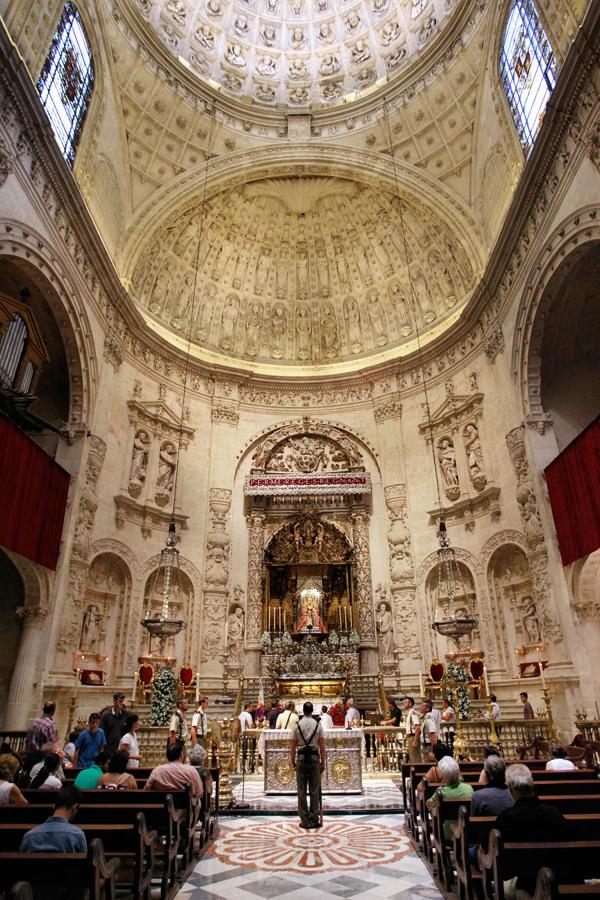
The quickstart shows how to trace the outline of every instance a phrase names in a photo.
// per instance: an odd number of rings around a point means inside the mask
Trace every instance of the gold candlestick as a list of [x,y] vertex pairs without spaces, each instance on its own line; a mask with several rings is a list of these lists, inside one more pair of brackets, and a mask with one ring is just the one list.
[[458,705],[458,692],[457,683],[453,674],[449,679],[449,685],[452,703],[453,708],[455,712],[455,734],[453,748],[454,758],[465,758],[468,754],[468,743],[463,731],[460,716]]
[[488,717],[489,715],[490,730],[491,734],[490,737],[490,744],[494,746],[499,746],[499,739],[497,734],[495,720],[493,717],[493,705],[491,702],[487,705]]
[[549,733],[552,740],[558,741],[559,737],[558,732],[553,717],[550,694],[548,687],[543,689],[543,698],[546,708],[546,716],[548,720],[549,728]]

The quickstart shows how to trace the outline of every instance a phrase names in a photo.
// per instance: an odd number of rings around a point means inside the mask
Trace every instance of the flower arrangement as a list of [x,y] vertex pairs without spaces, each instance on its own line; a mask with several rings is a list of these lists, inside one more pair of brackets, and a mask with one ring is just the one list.
[[158,671],[154,679],[152,696],[151,700],[150,721],[153,726],[163,726],[168,724],[176,704],[177,696],[177,683],[171,666],[163,666]]
[[452,703],[452,697],[450,689],[450,685],[456,685],[457,704],[457,708],[456,712],[461,720],[468,720],[470,713],[470,701],[467,687],[465,686],[470,680],[469,676],[462,666],[454,662],[450,662],[447,666],[443,679],[446,687],[446,696]]

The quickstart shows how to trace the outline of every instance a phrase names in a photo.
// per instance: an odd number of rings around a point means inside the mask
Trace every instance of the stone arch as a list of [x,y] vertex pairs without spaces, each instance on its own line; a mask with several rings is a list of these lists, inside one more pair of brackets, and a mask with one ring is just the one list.
[[90,558],[82,601],[82,621],[79,636],[79,650],[86,652],[95,652],[108,655],[108,670],[112,681],[127,671],[127,649],[134,582],[133,573],[126,558],[129,554],[121,555],[119,547],[107,542],[99,542]]
[[585,252],[600,241],[600,207],[590,204],[572,213],[557,225],[533,262],[531,270],[533,274],[524,291],[517,311],[512,348],[512,365],[514,375],[518,378],[523,411],[529,422],[536,424],[541,433],[549,422],[541,401],[541,360],[544,325],[554,298],[564,279]]
[[[179,566],[188,590],[187,597],[182,617],[187,624],[176,640],[177,658],[187,663],[193,663],[196,658],[196,651],[199,646],[202,591],[202,574],[196,565],[190,560],[182,555],[179,559]],[[145,612],[143,606],[146,596],[146,592],[153,575],[157,572],[160,564],[160,554],[155,554],[143,563],[140,575],[140,613],[137,620],[139,624]],[[145,634],[141,626],[137,623],[137,646],[142,647]]]
[[69,417],[65,427],[68,432],[79,432],[89,419],[95,398],[95,386],[98,382],[97,354],[94,348],[91,325],[84,306],[80,301],[81,289],[74,286],[71,276],[58,261],[63,252],[55,251],[43,236],[13,220],[2,218],[0,222],[0,265],[3,259],[15,262],[37,282],[55,320],[61,336],[66,356],[69,376]]
[[329,420],[320,420],[308,415],[302,418],[286,420],[275,425],[268,426],[252,436],[243,446],[237,455],[235,477],[239,476],[242,465],[247,459],[250,453],[255,451],[260,442],[270,437],[274,447],[277,442],[279,433],[282,441],[287,437],[311,434],[311,428],[315,429],[314,433],[334,435],[331,439],[335,441],[336,437],[348,439],[357,446],[357,451],[366,450],[375,467],[377,474],[381,475],[378,458],[378,453],[368,439],[355,429],[349,429],[347,425]]

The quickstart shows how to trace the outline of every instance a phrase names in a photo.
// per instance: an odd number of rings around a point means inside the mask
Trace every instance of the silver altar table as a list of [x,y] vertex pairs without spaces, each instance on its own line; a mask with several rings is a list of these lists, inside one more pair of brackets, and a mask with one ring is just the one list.
[[[325,772],[322,777],[322,793],[327,794],[362,793],[362,772],[361,759],[363,744],[363,738],[361,730],[347,730],[343,728],[336,728],[324,732],[327,759]],[[296,775],[290,761],[291,730],[265,730],[264,735],[264,786],[265,794],[296,794]]]

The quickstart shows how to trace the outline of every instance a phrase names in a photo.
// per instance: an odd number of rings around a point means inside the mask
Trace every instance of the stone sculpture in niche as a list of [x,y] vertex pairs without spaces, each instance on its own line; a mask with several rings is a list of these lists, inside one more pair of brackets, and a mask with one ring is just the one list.
[[436,314],[428,286],[422,271],[419,267],[413,267],[412,272],[412,278],[415,295],[418,304],[424,321],[430,323],[436,318]]
[[348,33],[353,34],[359,29],[361,24],[361,20],[360,16],[357,11],[352,11],[348,16],[345,21],[346,29]]
[[322,335],[324,356],[329,359],[334,358],[338,352],[338,346],[337,323],[333,307],[329,305],[324,305],[321,321],[321,331]]
[[390,284],[389,292],[390,296],[390,302],[396,316],[400,333],[404,336],[408,336],[412,332],[409,304],[404,291],[398,283],[394,282]]
[[164,441],[160,448],[158,474],[156,484],[155,500],[158,505],[163,506],[170,500],[173,488],[177,457],[177,449],[174,443],[170,441]]
[[179,289],[179,295],[171,322],[172,327],[179,331],[189,326],[189,318],[193,304],[194,284],[194,276],[189,273],[185,277]]
[[286,308],[281,304],[276,304],[273,308],[271,316],[271,356],[275,359],[281,359],[283,355],[286,327]]
[[306,61],[300,58],[293,58],[289,60],[289,78],[296,80],[304,80],[308,78],[308,71]]
[[148,433],[142,429],[136,432],[134,439],[128,489],[131,495],[136,496],[140,492],[146,477],[150,445],[150,439]]
[[298,359],[305,360],[309,358],[310,354],[310,342],[312,327],[310,312],[306,306],[302,305],[297,308],[296,315],[297,354]]
[[183,0],[167,0],[166,6],[166,10],[177,23],[182,25],[185,24],[186,16],[187,12]]
[[340,70],[340,61],[337,55],[334,54],[325,56],[322,61],[320,67],[320,73],[324,76],[335,74]]
[[205,49],[210,50],[214,50],[214,35],[211,29],[207,26],[202,26],[196,29],[194,36],[197,42]]
[[290,45],[294,50],[298,50],[302,48],[306,45],[306,37],[304,31],[301,27],[297,26],[292,29],[290,36]]
[[322,23],[319,27],[317,31],[317,39],[323,43],[329,44],[333,42],[334,36],[333,31],[329,23]]
[[265,0],[266,11],[272,15],[277,13],[279,8],[279,0]]
[[297,245],[296,280],[296,292],[298,296],[303,299],[307,296],[308,277],[308,252],[305,245]]
[[429,0],[411,0],[410,18],[414,19],[418,18],[428,5]]
[[463,430],[463,437],[470,477],[473,486],[478,490],[482,490],[487,485],[487,480],[484,469],[483,457],[478,429],[474,423],[468,423]]
[[437,19],[432,15],[424,24],[418,32],[417,34],[418,44],[424,44],[429,40],[435,31],[437,24]]
[[393,622],[391,610],[389,603],[382,598],[387,594],[380,586],[379,592],[378,603],[376,615],[376,623],[378,639],[378,648],[381,661],[388,661],[393,659],[394,644],[393,627]]
[[267,54],[259,59],[256,65],[256,71],[261,75],[265,77],[271,77],[275,75],[276,71],[276,60]]
[[79,650],[84,652],[99,653],[99,641],[101,630],[102,620],[102,616],[97,605],[92,603],[87,606],[83,616],[80,640],[79,645]]
[[262,324],[263,310],[261,304],[251,304],[248,311],[246,323],[246,354],[254,358],[257,355],[260,341],[260,333]]
[[348,297],[345,302],[344,308],[344,312],[347,324],[350,347],[352,353],[360,353],[362,349],[362,333],[360,316],[360,312],[356,300],[352,297]]
[[269,85],[257,84],[255,90],[255,94],[258,100],[269,103],[275,99],[275,92],[274,88]]
[[389,4],[389,0],[373,0],[373,11],[375,15],[380,15],[384,13],[387,9]]
[[290,102],[295,105],[300,105],[308,103],[309,95],[308,90],[303,88],[296,88],[289,91],[288,98]]
[[275,45],[277,41],[277,34],[276,30],[274,26],[268,23],[266,23],[260,32],[260,36],[263,42],[267,47],[271,47]]
[[225,546],[224,539],[221,537],[216,539],[209,539],[207,542],[207,549],[205,579],[208,584],[214,586],[223,586],[227,584],[228,578],[228,566],[229,562],[228,547],[229,542],[227,537]]
[[254,293],[260,296],[264,293],[267,283],[271,261],[271,258],[265,247],[263,248],[260,253],[257,263],[254,287]]
[[239,93],[242,89],[243,83],[241,79],[229,72],[224,72],[222,75],[222,81],[223,85],[235,93]]
[[216,285],[209,283],[204,290],[200,301],[197,321],[196,334],[197,339],[201,341],[207,341],[209,336],[213,313],[216,291]]
[[292,12],[296,15],[302,15],[303,4],[304,0],[291,0],[291,6]]
[[222,15],[223,11],[221,0],[207,0],[206,5],[206,10],[208,14],[213,17],[218,17]]
[[387,46],[399,37],[401,31],[398,22],[393,21],[385,24],[382,28],[380,33],[381,43],[385,46]]
[[167,298],[174,272],[174,264],[171,260],[167,260],[161,268],[156,278],[151,301],[149,307],[150,311],[154,313],[159,313],[163,307]]
[[443,478],[445,493],[449,500],[457,500],[461,494],[455,451],[453,443],[448,437],[444,437],[438,442],[437,456]]
[[244,609],[240,606],[236,605],[230,611],[227,622],[227,648],[230,666],[241,667],[243,660],[244,628]]
[[234,339],[234,334],[237,321],[239,306],[239,302],[236,296],[231,293],[227,299],[222,312],[221,323],[221,334],[220,345],[224,350],[229,350],[233,347]]
[[393,70],[399,66],[406,56],[406,48],[402,46],[395,49],[386,59],[386,63],[389,70]]
[[350,284],[348,265],[345,255],[343,245],[340,243],[335,245],[335,258],[336,270],[341,291],[349,290]]
[[337,99],[342,96],[343,88],[342,82],[331,82],[324,85],[322,91],[322,95],[323,99],[329,101]]
[[234,20],[233,27],[236,32],[240,35],[244,35],[248,33],[249,29],[249,25],[247,17],[244,15],[238,15]]
[[364,62],[370,59],[370,51],[367,43],[363,39],[359,39],[353,47],[351,47],[351,60],[353,65]]
[[539,644],[541,640],[541,630],[536,605],[531,597],[524,598],[522,609],[522,624],[524,637],[529,645]]
[[378,291],[374,290],[369,293],[368,298],[368,307],[374,334],[375,340],[378,346],[384,346],[387,342],[387,327],[384,308]]
[[276,270],[276,295],[278,299],[282,299],[287,295],[288,273],[289,251],[288,245],[284,242],[281,247]]

